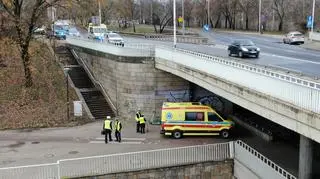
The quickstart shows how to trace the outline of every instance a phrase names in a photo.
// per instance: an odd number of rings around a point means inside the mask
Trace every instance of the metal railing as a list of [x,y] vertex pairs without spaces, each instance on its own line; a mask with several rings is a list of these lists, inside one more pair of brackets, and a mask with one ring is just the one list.
[[249,88],[284,101],[299,107],[318,113],[320,113],[320,84],[319,80],[304,79],[304,78],[284,73],[283,71],[279,71],[257,65],[244,63],[239,61],[217,57],[205,54],[183,49],[176,48],[176,49],[161,47],[156,47],[156,59],[163,59],[184,65],[203,72],[219,77],[223,79]]
[[234,147],[235,151],[235,155],[234,159],[239,161],[244,165],[250,170],[252,171],[262,179],[270,179],[268,178],[277,179],[297,179],[297,177],[296,177],[282,168],[260,153],[248,145],[243,142],[239,140],[235,142]]
[[68,177],[72,177],[91,176],[122,172],[135,171],[147,169],[166,167],[189,164],[212,161],[222,161],[233,158],[233,142],[227,142],[229,143],[224,143],[192,146],[162,149],[138,152],[124,153],[89,157],[69,159],[64,159],[60,160],[56,163],[15,167],[0,168],[0,179],[22,179],[20,178],[29,179],[58,179]]
[[50,163],[50,164],[30,165],[26,166],[12,167],[0,168],[0,179],[49,179],[60,179],[59,170],[59,164],[57,163]]
[[212,161],[222,161],[227,159],[231,159],[230,154],[229,143],[223,143],[219,144],[214,144],[194,146],[174,148],[147,151],[119,154],[91,157],[72,159],[60,160],[60,175],[64,177],[70,177],[102,175],[103,174],[133,171],[149,169],[156,168],[166,167]]

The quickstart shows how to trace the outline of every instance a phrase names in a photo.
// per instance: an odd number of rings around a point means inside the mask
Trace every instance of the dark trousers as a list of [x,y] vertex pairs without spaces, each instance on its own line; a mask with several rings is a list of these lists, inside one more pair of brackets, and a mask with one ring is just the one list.
[[141,129],[140,122],[137,122],[136,125],[136,131],[137,133],[140,132]]
[[115,133],[116,141],[121,142],[121,132],[119,131],[115,131]]
[[110,129],[106,129],[105,132],[105,143],[108,143],[108,135],[109,137],[109,141],[112,141],[111,132],[111,130]]
[[141,123],[143,124],[140,124],[140,129],[141,133],[145,133],[145,123]]

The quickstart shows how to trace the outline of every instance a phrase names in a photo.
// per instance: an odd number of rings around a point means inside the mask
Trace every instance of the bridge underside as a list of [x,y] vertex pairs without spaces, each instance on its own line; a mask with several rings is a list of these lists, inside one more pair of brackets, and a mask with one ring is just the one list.
[[319,115],[302,109],[299,109],[278,99],[271,97],[237,84],[232,83],[223,79],[187,67],[179,64],[162,59],[156,59],[155,68],[174,74],[196,84],[230,101],[256,113],[257,114],[307,137],[320,143],[320,131],[312,126],[318,126],[313,121],[319,121]]

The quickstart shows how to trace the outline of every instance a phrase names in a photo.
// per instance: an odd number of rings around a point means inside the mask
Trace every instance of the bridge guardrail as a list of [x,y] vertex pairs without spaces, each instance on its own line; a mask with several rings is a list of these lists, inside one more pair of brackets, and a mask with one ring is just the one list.
[[[320,82],[317,80],[312,81],[274,70],[270,68],[252,64],[248,64],[239,61],[217,57],[201,53],[183,49],[178,49],[180,48],[173,49],[166,47],[156,47],[156,57],[161,58],[179,63],[188,64],[192,64],[193,68],[203,71],[247,87],[272,96],[308,110],[318,113],[320,113]],[[198,61],[194,64],[194,56],[205,61]],[[176,59],[182,59],[185,61],[180,61]],[[213,63],[207,63],[209,62],[215,62]]]
[[239,140],[235,142],[234,146],[235,150],[235,160],[239,161],[260,177],[262,178],[260,179],[270,179],[268,178],[277,179],[298,179],[294,175],[286,171],[286,170],[279,166],[269,159],[251,147],[243,142]]

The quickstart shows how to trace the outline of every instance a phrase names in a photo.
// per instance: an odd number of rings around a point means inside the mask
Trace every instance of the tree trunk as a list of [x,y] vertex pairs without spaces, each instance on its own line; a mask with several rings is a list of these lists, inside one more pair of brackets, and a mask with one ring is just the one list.
[[225,16],[225,23],[224,28],[227,28],[228,24],[228,18],[229,17]]
[[219,14],[216,22],[214,26],[214,28],[219,28],[220,21],[221,15]]
[[133,32],[136,33],[136,30],[134,21],[132,21],[133,28]]
[[246,16],[245,19],[246,17],[245,22],[245,29],[248,30],[249,30],[249,21],[248,14],[246,12]]
[[155,33],[158,33],[157,28],[155,23],[152,25],[154,25],[154,29]]
[[28,44],[21,46],[21,57],[23,64],[24,68],[25,80],[25,87],[31,87],[33,84],[32,75],[31,77],[30,62],[30,58],[28,50],[29,42],[26,43]]
[[278,30],[281,31],[283,30],[283,19],[280,18],[280,20]]

